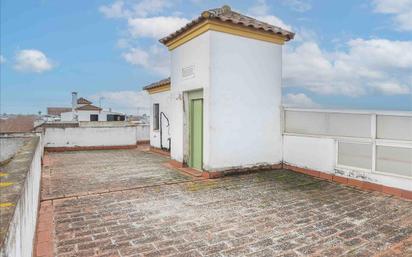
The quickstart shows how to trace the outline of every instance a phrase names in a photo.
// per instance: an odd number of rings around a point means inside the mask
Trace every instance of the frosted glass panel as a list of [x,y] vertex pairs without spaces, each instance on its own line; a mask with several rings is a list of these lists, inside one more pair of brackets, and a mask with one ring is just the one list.
[[402,116],[389,116],[377,115],[377,137],[381,139],[409,140],[412,140],[412,117]]
[[377,146],[376,159],[377,159],[376,168],[377,171],[385,172],[400,175],[412,177],[412,148],[391,147],[387,146]]
[[316,112],[285,111],[285,132],[294,133],[318,135],[340,136],[359,137],[371,137],[371,119],[370,115],[360,114],[327,113]]
[[362,168],[367,169],[371,169],[372,165],[372,144],[364,144],[352,143],[338,142],[338,164],[348,166]]

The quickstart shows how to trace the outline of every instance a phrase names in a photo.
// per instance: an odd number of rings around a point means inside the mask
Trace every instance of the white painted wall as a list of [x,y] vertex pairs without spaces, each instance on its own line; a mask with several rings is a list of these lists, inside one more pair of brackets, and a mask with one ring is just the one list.
[[[194,90],[202,89],[204,98],[203,129],[203,156],[204,170],[217,170],[243,166],[251,166],[263,164],[279,164],[282,160],[282,141],[280,125],[281,85],[281,71],[282,47],[278,45],[219,32],[209,31],[171,51],[171,106],[170,110],[172,142],[171,157],[178,161],[188,161],[188,102],[187,93]],[[194,74],[188,77],[182,76],[182,69],[193,66]]]
[[[33,254],[33,246],[35,234],[39,201],[41,172],[41,160],[43,148],[42,147],[41,138],[31,138],[32,142],[38,142],[34,144],[32,149],[24,149],[31,152],[25,152],[19,153],[15,156],[15,160],[21,162],[22,160],[18,155],[33,155],[30,166],[26,167],[27,171],[24,183],[22,186],[21,193],[15,207],[14,214],[10,223],[8,232],[6,235],[4,243],[0,250],[0,256],[9,257],[31,257]],[[13,160],[9,165],[12,165]]]
[[[159,114],[163,111],[171,123],[170,107],[171,97],[170,91],[162,92],[150,95],[152,104],[150,107],[150,145],[157,148],[161,148],[160,141],[160,130],[154,130],[153,127],[154,116],[153,113],[153,104],[159,104]],[[167,121],[163,116],[162,121],[162,147],[169,148],[168,140],[171,136],[171,126],[167,127]]]
[[61,112],[60,118],[61,116],[61,121],[71,121],[73,120],[73,116],[72,112],[63,112],[62,114]]
[[[188,114],[187,97],[184,92],[200,89],[204,89],[204,148],[207,149],[209,144],[208,138],[209,138],[207,126],[209,117],[208,116],[209,100],[208,96],[209,92],[210,68],[210,31],[193,39],[171,51],[171,90],[170,95],[171,99],[170,106],[170,113],[172,141],[171,158],[181,162],[187,159],[188,146],[186,130],[185,117]],[[194,72],[194,76],[182,77],[182,69],[193,66]]]
[[283,135],[283,161],[288,164],[299,167],[304,168],[320,171],[328,173],[333,173],[335,166],[335,160],[336,156],[335,151],[335,140],[330,138],[308,137]]
[[[76,111],[77,119],[79,121],[90,121],[90,116],[91,114],[95,114],[99,115],[99,121],[106,121],[107,119],[107,118],[106,114],[103,114],[99,111]],[[61,113],[61,121],[72,121],[72,116],[73,118],[72,112],[64,112],[66,113]]]
[[[359,180],[412,191],[412,168],[410,159],[405,152],[402,156],[402,151],[407,152],[412,148],[411,133],[408,126],[412,116],[412,112],[395,112],[352,110],[327,110],[286,108],[285,131],[283,138],[283,161],[294,166],[310,169]],[[327,120],[327,125],[307,124],[312,121],[307,117],[313,117],[314,114],[324,115],[336,118]],[[365,116],[370,125],[366,132],[360,136],[358,119]],[[379,147],[389,147],[394,151],[391,156],[385,156],[382,160],[376,153]],[[358,128],[352,131],[339,129],[331,130],[331,126],[336,128],[342,124],[347,128]],[[333,133],[320,135],[316,132],[326,130]],[[296,117],[291,120],[287,116],[291,111]],[[386,164],[386,170],[379,170],[379,165]],[[320,129],[306,129],[316,126]],[[308,122],[300,122],[305,119]],[[380,119],[380,122],[375,122]]]
[[44,142],[45,140],[45,147],[64,147],[87,146],[116,146],[135,145],[137,140],[138,141],[148,140],[149,138],[147,126],[133,125],[129,125],[125,126],[119,126],[107,127],[102,126],[92,127],[75,127],[59,128],[47,127],[45,130]]
[[138,124],[136,128],[136,142],[149,141],[150,139],[150,125],[146,124]]
[[282,46],[275,44],[218,32],[211,32],[210,41],[210,95],[205,97],[210,101],[208,126],[210,147],[203,149],[206,157],[204,165],[207,170],[216,170],[240,166],[253,166],[259,164],[279,164],[282,160],[282,135],[280,122],[281,118],[281,80]]
[[[98,116],[98,121],[107,121],[107,115],[113,114],[118,115],[124,115],[124,114],[116,112],[104,111],[84,111],[80,110],[82,111],[76,111],[76,115],[78,115],[78,121],[90,121],[90,115],[93,114],[97,114]],[[72,116],[73,118],[72,112],[63,112],[65,113],[61,113],[61,121],[72,121]]]

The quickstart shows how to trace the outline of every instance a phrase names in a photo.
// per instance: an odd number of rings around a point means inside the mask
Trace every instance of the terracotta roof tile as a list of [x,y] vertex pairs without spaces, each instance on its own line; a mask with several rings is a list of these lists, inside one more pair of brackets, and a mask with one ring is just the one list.
[[47,107],[47,114],[50,115],[61,115],[62,112],[68,112],[72,111],[72,108],[66,107]]
[[98,110],[98,111],[102,110],[102,109],[96,106],[89,104],[79,107],[77,107],[76,110]]
[[171,82],[170,77],[163,79],[159,81],[153,83],[149,85],[144,87],[143,89],[146,90],[151,89],[165,85],[170,84]]
[[286,41],[293,39],[295,34],[292,32],[285,30],[281,28],[258,20],[236,12],[231,10],[229,6],[226,5],[222,7],[205,11],[197,18],[175,32],[159,40],[161,43],[166,44],[183,33],[201,22],[205,20],[219,20],[223,22],[227,22],[238,25],[270,33],[284,37]]
[[18,116],[7,118],[9,119],[0,119],[0,133],[15,132],[29,132],[33,129],[34,125],[34,121],[35,121],[37,117],[33,115],[18,115]]
[[92,104],[92,102],[82,97],[81,97],[77,100],[77,104]]

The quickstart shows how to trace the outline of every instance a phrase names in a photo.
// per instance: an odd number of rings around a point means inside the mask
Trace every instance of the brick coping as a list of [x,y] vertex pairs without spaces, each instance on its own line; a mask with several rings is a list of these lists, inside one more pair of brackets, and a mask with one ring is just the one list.
[[155,148],[157,147],[150,146],[150,150],[149,150],[150,152],[158,154],[169,157],[170,159],[170,152],[162,149],[160,148]]
[[189,167],[185,167],[182,163],[174,160],[171,160],[167,162],[163,165],[169,168],[175,169],[180,171],[193,177],[203,177],[203,172]]
[[35,243],[34,248],[33,257],[54,257],[54,229],[55,225],[53,215],[53,208],[54,208],[52,200],[48,200],[40,203],[36,231]]
[[47,152],[57,152],[74,151],[78,151],[97,150],[111,150],[128,149],[132,149],[137,148],[138,144],[133,144],[135,145],[127,145],[107,146],[83,146],[63,147],[46,147],[43,149]]

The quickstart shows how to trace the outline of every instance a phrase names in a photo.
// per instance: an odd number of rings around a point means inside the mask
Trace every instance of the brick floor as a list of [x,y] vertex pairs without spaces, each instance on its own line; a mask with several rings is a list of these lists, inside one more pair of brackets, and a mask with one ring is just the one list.
[[[54,255],[59,257],[70,256],[375,256],[412,256],[412,201],[344,186],[285,170],[270,171],[211,180],[193,180],[171,169],[167,169],[162,165],[167,159],[156,155],[132,150],[62,153],[50,155],[51,165],[43,171],[48,177],[43,197],[55,198],[52,202],[54,237]],[[74,194],[88,190],[99,191],[99,194],[62,198],[61,196]],[[128,189],[108,193],[101,190],[113,186]]]
[[135,149],[131,150],[110,150],[88,151],[53,153],[48,153],[46,157],[46,163],[43,169],[42,184],[42,200],[83,195],[136,188],[163,184],[168,183],[175,183],[192,180],[191,177],[176,172],[172,172],[161,164],[165,163],[169,159],[147,152]]

